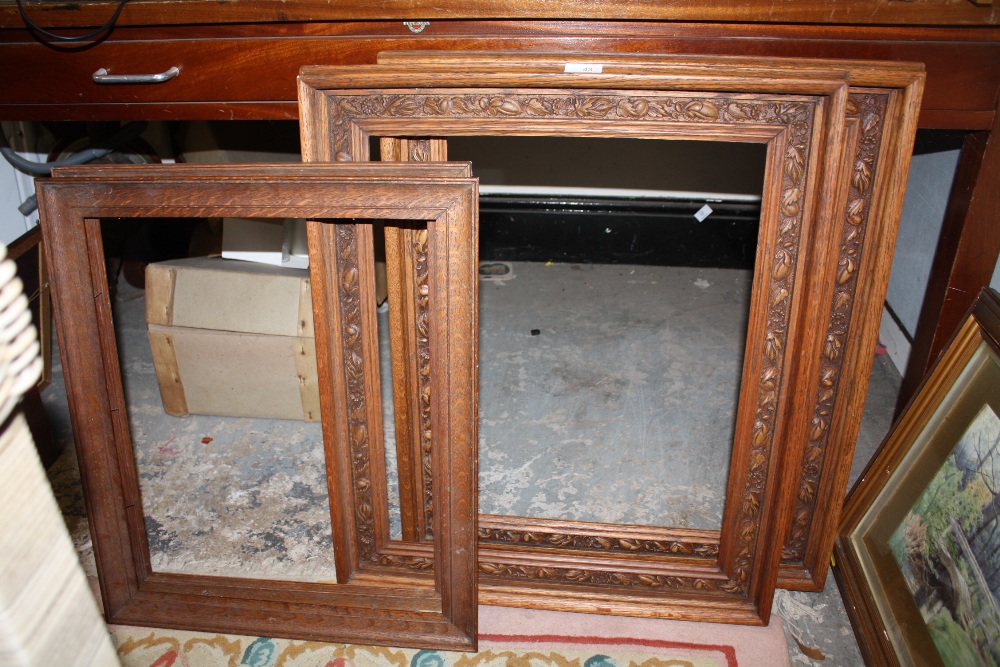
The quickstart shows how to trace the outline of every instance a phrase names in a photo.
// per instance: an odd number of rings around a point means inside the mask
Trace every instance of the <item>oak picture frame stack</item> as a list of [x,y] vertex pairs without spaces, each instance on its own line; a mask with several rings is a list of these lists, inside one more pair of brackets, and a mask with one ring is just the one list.
[[[825,583],[877,335],[924,79],[921,65],[789,59],[529,53],[384,53],[375,65],[304,67],[299,78],[302,149],[306,165],[67,167],[39,184],[39,201],[70,407],[108,622],[314,639],[456,649],[475,648],[477,603],[729,623],[767,624],[776,586],[816,591]],[[468,165],[446,164],[448,135],[614,137],[758,143],[767,149],[759,237],[727,492],[721,530],[641,526],[477,514],[478,369],[477,184]],[[338,584],[213,577],[152,571],[105,276],[99,219],[224,216],[308,218],[321,409]],[[390,537],[374,295],[374,221],[385,221],[392,383],[403,540]],[[367,163],[375,139],[385,164]]]

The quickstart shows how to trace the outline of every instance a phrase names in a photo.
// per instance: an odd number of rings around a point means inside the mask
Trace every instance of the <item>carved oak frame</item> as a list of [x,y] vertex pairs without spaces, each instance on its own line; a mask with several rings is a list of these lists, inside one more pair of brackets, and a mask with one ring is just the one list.
[[[848,148],[839,194],[839,249],[830,259],[836,262],[836,277],[819,286],[818,298],[830,302],[822,348],[815,353],[819,364],[802,386],[815,397],[807,436],[789,442],[786,485],[799,488],[797,493],[785,492],[776,525],[789,527],[785,537],[776,536],[784,545],[778,577],[779,587],[820,591],[825,583],[835,531],[859,425],[886,285],[923,84],[923,68],[919,64],[851,61],[778,61],[756,58],[653,56],[610,54],[495,53],[425,51],[380,53],[379,62],[398,71],[408,70],[411,82],[459,72],[468,80],[494,81],[498,68],[532,75],[571,81],[563,87],[594,86],[599,83],[563,73],[566,62],[604,63],[604,81],[625,78],[631,84],[644,78],[679,74],[689,81],[723,69],[731,77],[741,73],[755,78],[754,86],[774,90],[792,90],[804,80],[834,70],[848,75],[852,84],[845,111]],[[383,140],[383,154],[406,159],[405,150],[423,150],[436,160],[446,157],[445,140],[432,140],[408,147],[404,141]],[[490,517],[481,517],[481,547],[488,547]],[[643,552],[649,541],[633,540],[628,545],[637,552]],[[515,540],[524,539],[523,533],[510,536]]]
[[805,76],[810,68],[844,70],[851,81],[846,109],[847,151],[844,177],[840,186],[846,198],[841,206],[836,274],[819,369],[810,389],[816,398],[807,438],[791,444],[788,459],[797,462],[798,491],[781,512],[780,521],[791,525],[783,547],[777,586],[797,590],[822,590],[825,583],[863,409],[900,214],[924,81],[923,64],[876,61],[802,60],[782,63],[766,58],[621,54],[565,54],[518,52],[432,51],[400,51],[379,53],[378,63],[412,71],[414,78],[429,70],[457,72],[487,79],[498,67],[524,72],[563,73],[568,62],[601,64],[604,73],[612,75],[662,74],[682,68],[689,72],[701,68],[750,71],[786,79]]
[[[476,648],[477,606],[475,566],[477,501],[476,325],[477,186],[466,165],[287,165],[92,167],[59,170],[55,179],[38,182],[38,195],[68,395],[106,617],[109,622],[306,639],[456,649]],[[307,217],[323,430],[338,581],[344,583],[310,583],[152,572],[110,309],[99,219],[220,216]],[[365,553],[376,547],[357,536],[384,539],[358,529],[363,492],[385,487],[385,469],[358,470],[352,459],[382,460],[382,443],[371,225],[356,218],[426,222],[430,382],[433,392],[435,531],[434,572],[402,572],[366,569]]]
[[[762,202],[762,221],[741,392],[737,418],[727,502],[721,531],[628,526],[490,516],[480,517],[480,591],[482,600],[497,604],[746,623],[767,623],[781,552],[765,546],[783,538],[775,519],[782,504],[781,474],[785,444],[804,436],[809,415],[799,397],[803,377],[812,376],[811,353],[790,359],[788,350],[819,350],[821,338],[810,320],[820,316],[812,291],[832,269],[827,243],[810,243],[830,236],[843,152],[847,76],[843,71],[798,73],[774,68],[758,91],[746,73],[728,74],[702,67],[639,77],[566,76],[498,70],[489,76],[490,89],[475,88],[474,78],[451,72],[426,72],[415,90],[413,72],[380,66],[303,69],[299,77],[304,160],[368,160],[370,139],[484,134],[690,138],[766,143],[768,167]],[[442,159],[445,151],[443,140],[383,141],[383,152],[399,159]],[[404,569],[421,567],[427,545],[395,542],[377,560]],[[422,277],[414,274],[404,284],[419,286]]]

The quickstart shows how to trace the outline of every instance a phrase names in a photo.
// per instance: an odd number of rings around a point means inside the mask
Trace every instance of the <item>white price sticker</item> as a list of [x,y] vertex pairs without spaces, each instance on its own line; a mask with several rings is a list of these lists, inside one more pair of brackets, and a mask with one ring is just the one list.
[[694,216],[698,222],[704,221],[714,210],[707,204],[706,204],[694,214]]
[[589,63],[566,63],[564,69],[564,73],[601,73],[603,68],[603,64]]

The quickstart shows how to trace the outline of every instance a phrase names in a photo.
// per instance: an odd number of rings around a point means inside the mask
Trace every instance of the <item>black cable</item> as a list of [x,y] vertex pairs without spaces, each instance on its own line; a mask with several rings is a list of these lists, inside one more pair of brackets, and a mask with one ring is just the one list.
[[22,0],[16,0],[17,7],[24,23],[32,30],[45,37],[51,40],[61,42],[77,42],[90,40],[112,29],[117,21],[125,5],[128,0],[120,0],[116,10],[108,21],[100,27],[84,35],[70,36],[57,35],[42,28],[29,17],[22,3]]
[[37,195],[32,193],[18,208],[18,211],[25,217],[29,216],[32,213],[38,208]]
[[34,176],[45,176],[50,174],[53,167],[79,165],[98,159],[117,149],[138,137],[146,128],[148,123],[144,121],[136,121],[124,125],[120,130],[103,142],[101,146],[91,147],[80,151],[67,158],[50,162],[36,162],[25,159],[16,153],[10,146],[5,134],[0,130],[0,154],[16,169]]
[[[19,155],[11,148],[4,132],[0,129],[0,155],[4,158],[16,169],[33,176],[46,176],[50,174],[53,167],[79,165],[87,163],[100,158],[134,140],[145,130],[148,124],[145,120],[125,124],[120,130],[105,141],[103,146],[84,149],[64,159],[48,162],[35,162],[24,158]],[[17,208],[26,217],[37,209],[37,198],[33,194]]]

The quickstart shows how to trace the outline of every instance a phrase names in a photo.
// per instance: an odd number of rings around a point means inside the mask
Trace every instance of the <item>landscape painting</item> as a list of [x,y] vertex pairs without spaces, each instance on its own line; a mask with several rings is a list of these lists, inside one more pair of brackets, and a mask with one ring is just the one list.
[[1000,416],[987,404],[978,412],[930,483],[893,533],[889,541],[892,552],[945,665],[1000,667]]

